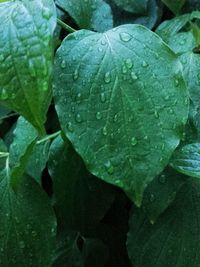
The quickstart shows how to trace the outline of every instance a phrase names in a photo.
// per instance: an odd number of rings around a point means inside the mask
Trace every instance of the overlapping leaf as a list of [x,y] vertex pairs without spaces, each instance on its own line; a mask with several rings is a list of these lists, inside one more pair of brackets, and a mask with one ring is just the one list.
[[183,147],[179,149],[174,153],[172,158],[170,162],[170,165],[178,171],[180,171],[179,172],[192,177],[200,178],[200,144],[198,143],[194,143],[192,144],[188,144]]
[[83,163],[83,162],[73,149],[68,140],[63,141],[59,135],[53,142],[50,148],[49,162],[48,166],[49,172],[53,180],[54,187],[55,205],[58,217],[61,221],[64,219],[63,224],[67,227],[75,230],[84,232],[86,230],[90,227],[95,225],[102,219],[114,200],[114,194],[115,192],[111,186],[92,176],[88,173]]
[[199,196],[200,192],[200,185],[199,181],[192,180],[190,179],[180,190],[173,204],[157,221],[154,225],[151,225],[141,212],[139,211],[131,216],[130,223],[130,231],[128,235],[128,239],[127,246],[130,259],[135,266],[144,267],[154,266],[155,267],[182,267],[191,266],[200,267],[200,256],[198,252],[200,247],[200,229],[199,225],[200,215],[199,204],[200,206],[200,200]]
[[0,35],[0,100],[2,104],[9,108],[18,112],[42,132],[46,114],[51,98],[51,86],[49,85],[52,68],[53,45],[52,40],[53,33],[56,23],[56,18],[54,4],[52,0],[21,1],[17,0],[0,4],[0,22],[1,26]]
[[131,12],[137,14],[145,14],[147,9],[148,0],[113,0],[116,5],[117,5],[123,9],[129,12]]
[[188,113],[188,94],[181,73],[181,67],[175,55],[162,41],[159,37],[140,25],[124,25],[102,34],[95,33],[84,30],[70,35],[63,42],[56,55],[54,78],[54,91],[56,107],[62,128],[78,152],[84,160],[92,173],[108,182],[123,188],[139,205],[145,187],[167,164],[172,153],[178,144],[182,134],[183,126],[186,122]]
[[87,1],[79,0],[56,0],[56,3],[66,11],[68,12],[68,13],[75,21],[81,29],[86,29],[95,30],[99,32],[103,32],[113,27],[112,11],[111,10],[110,6],[102,0],[85,0]]
[[178,173],[171,168],[167,167],[165,171],[154,179],[147,188],[144,193],[144,199],[143,197],[142,207],[145,213],[148,217],[151,223],[154,223],[159,216],[163,213],[174,200],[176,197],[177,193],[187,180],[187,177]]
[[0,265],[6,267],[12,267],[16,266],[25,267],[29,266],[36,267],[40,266],[43,267],[48,267],[50,266],[52,254],[55,242],[55,238],[56,224],[54,214],[51,207],[50,202],[45,194],[42,192],[40,187],[29,176],[21,180],[18,190],[15,193],[9,185],[9,171],[7,168],[0,173],[0,180],[1,184],[0,191],[1,198],[0,213]]

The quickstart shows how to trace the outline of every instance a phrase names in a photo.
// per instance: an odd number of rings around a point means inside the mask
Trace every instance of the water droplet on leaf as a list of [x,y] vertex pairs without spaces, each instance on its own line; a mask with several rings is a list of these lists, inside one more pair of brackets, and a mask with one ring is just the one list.
[[80,114],[77,114],[75,119],[77,120],[75,121],[79,123],[82,122],[82,119]]
[[106,96],[105,93],[101,93],[100,95],[100,99],[103,104],[106,100]]
[[124,42],[129,42],[132,38],[132,36],[128,33],[123,32],[123,33],[118,34],[120,35],[120,39]]
[[136,72],[131,72],[131,76],[132,80],[136,81],[138,78],[136,74],[134,73]]
[[114,168],[111,162],[109,161],[107,161],[104,165],[106,169],[108,174],[112,175],[114,172]]
[[104,79],[105,83],[110,83],[111,79],[110,74],[110,72],[106,72]]
[[99,112],[97,112],[96,115],[96,119],[98,120],[102,119],[102,114]]
[[132,60],[129,58],[127,59],[126,59],[125,63],[128,69],[131,69],[133,66]]
[[137,139],[134,137],[132,137],[131,141],[131,145],[134,146],[137,144]]

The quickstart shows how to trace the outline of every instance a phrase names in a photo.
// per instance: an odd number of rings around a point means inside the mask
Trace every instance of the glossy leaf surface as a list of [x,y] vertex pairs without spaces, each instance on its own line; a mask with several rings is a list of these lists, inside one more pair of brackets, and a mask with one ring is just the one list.
[[23,1],[16,0],[0,4],[0,23],[1,27],[0,36],[0,100],[3,105],[19,113],[40,130],[43,131],[43,125],[46,119],[46,113],[50,103],[51,97],[51,87],[49,83],[52,70],[53,44],[52,41],[53,32],[56,25],[56,17],[54,4],[52,0],[39,0],[31,1],[21,0]]
[[182,267],[191,266],[200,267],[200,257],[198,252],[200,240],[199,228],[200,210],[199,211],[200,200],[199,196],[200,190],[200,182],[190,179],[181,189],[172,205],[157,221],[154,225],[151,225],[141,212],[139,211],[131,216],[130,223],[130,231],[128,235],[127,247],[130,259],[134,265],[141,267],[147,267],[151,266],[158,267]]
[[66,11],[67,11],[70,16],[74,19],[78,26],[82,29],[87,29],[94,30],[99,32],[103,32],[113,27],[113,21],[111,9],[109,5],[105,2],[102,0],[89,0],[85,1],[81,0],[57,0],[56,3]]
[[15,193],[9,185],[9,170],[6,169],[0,173],[0,180],[1,184],[0,191],[1,198],[0,215],[0,262],[1,266],[8,267],[20,266],[21,267],[48,267],[50,266],[55,240],[56,221],[51,207],[50,202],[35,181],[29,177],[25,177],[21,182],[16,193]]
[[56,107],[60,121],[62,127],[78,153],[82,156],[89,170],[96,176],[125,190],[134,201],[139,205],[141,201],[144,189],[151,180],[165,168],[172,153],[178,144],[182,134],[183,126],[186,122],[188,113],[188,96],[181,72],[181,66],[175,55],[162,41],[159,37],[144,27],[137,25],[124,25],[102,34],[95,33],[83,30],[70,35],[63,42],[56,55],[54,77],[54,92]]

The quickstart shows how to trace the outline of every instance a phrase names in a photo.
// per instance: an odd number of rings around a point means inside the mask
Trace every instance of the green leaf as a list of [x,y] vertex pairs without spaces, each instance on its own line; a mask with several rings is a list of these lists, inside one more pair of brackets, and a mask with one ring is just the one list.
[[70,35],[65,39],[56,54],[54,77],[54,92],[56,108],[62,128],[76,150],[84,160],[89,170],[96,176],[123,189],[136,203],[140,206],[144,189],[149,182],[164,169],[168,162],[170,157],[177,146],[182,135],[183,127],[187,120],[188,112],[188,94],[181,73],[181,66],[175,55],[157,35],[140,25],[124,25],[102,34],[83,30]]
[[79,0],[56,0],[56,3],[66,11],[67,11],[69,15],[73,18],[80,28],[88,29],[93,30],[100,32],[103,32],[113,27],[113,22],[111,9],[109,5],[102,0],[85,0],[87,1]]
[[9,150],[9,167],[11,170],[11,183],[13,187],[16,187],[20,181],[21,177],[25,170],[27,163],[32,152],[38,136],[38,134],[35,128],[27,121],[22,117],[19,117],[18,121],[17,122],[16,128],[13,133],[14,134],[14,138]]
[[149,0],[145,11],[143,14],[136,14],[128,12],[120,8],[110,0],[107,2],[111,5],[114,19],[114,25],[116,26],[124,24],[130,24],[134,23],[137,24],[141,24],[151,29],[152,29],[162,16],[162,7],[157,0]]
[[35,145],[28,161],[25,172],[33,178],[40,184],[41,184],[41,176],[44,169],[45,169],[48,158],[50,145],[50,140],[47,140],[47,141]]
[[171,168],[168,167],[163,173],[158,176],[149,184],[144,193],[144,199],[143,197],[142,207],[144,211],[150,220],[151,223],[154,223],[159,216],[163,213],[174,200],[176,196],[177,193],[186,181],[186,177],[183,176],[178,173]]
[[200,28],[197,24],[193,23],[189,24],[191,25],[191,29],[194,37],[197,43],[197,45],[200,45]]
[[[170,47],[175,53],[180,55],[189,52],[191,52],[197,45],[196,41],[191,31],[187,32],[179,32],[176,34],[170,37],[168,41],[168,44]],[[189,67],[190,63],[188,66]]]
[[54,3],[52,0],[41,0],[29,1],[23,0],[21,1],[17,0],[0,4],[0,22],[1,26],[0,37],[0,102],[5,106],[21,114],[39,130],[44,132],[44,123],[46,119],[46,113],[51,100],[51,95],[50,78],[52,70],[53,43],[52,40],[53,32],[56,25],[56,17]]
[[0,265],[6,267],[12,267],[16,266],[25,267],[29,266],[36,267],[50,267],[52,252],[54,247],[56,224],[55,217],[49,201],[47,197],[33,179],[26,177],[22,180],[17,191],[15,193],[9,185],[9,174],[8,169],[6,169],[0,173],[0,180],[1,184],[0,191],[1,198],[0,213]]
[[148,0],[113,0],[115,4],[126,11],[131,12],[135,14],[145,14],[147,10],[147,8]]
[[200,185],[199,181],[189,180],[181,189],[177,195],[176,199],[173,204],[157,221],[154,225],[151,225],[141,212],[133,213],[130,220],[130,231],[128,235],[127,247],[130,259],[134,266],[145,267],[182,267],[191,266],[200,267],[200,257],[199,253],[200,243],[200,230],[199,226],[200,214],[199,208],[200,202]]
[[58,236],[57,239],[57,246],[52,266],[55,267],[84,267],[83,258],[82,254],[79,249],[77,244],[77,240],[79,236],[80,235],[76,233],[78,232],[69,231],[65,232],[61,231]]
[[180,0],[176,1],[172,0],[162,0],[162,1],[173,13],[177,15],[178,14],[179,14],[186,1],[187,0]]
[[195,107],[198,108],[200,105],[200,54],[196,54],[191,51],[189,52],[184,54],[180,56],[180,59],[182,63],[183,67],[183,72],[187,87],[188,87],[190,95],[190,97],[193,102]]
[[188,144],[181,148],[176,151],[175,152],[170,162],[170,165],[179,172],[192,177],[199,178],[200,178],[200,143],[195,143],[191,144]]
[[4,169],[6,165],[6,161],[9,155],[7,148],[3,140],[1,138],[0,140],[0,170],[3,170]]
[[87,171],[82,161],[73,149],[68,140],[63,141],[59,135],[52,143],[50,149],[48,168],[50,174],[53,179],[55,206],[59,219],[69,228],[84,232],[88,228],[98,223],[102,219],[114,200],[114,189],[100,180],[90,175]]
[[190,14],[185,14],[178,17],[176,17],[170,20],[167,20],[160,24],[158,28],[156,29],[156,33],[167,43],[169,43],[169,39],[173,36],[177,34],[186,24],[194,19],[200,19],[200,12],[196,11],[195,11]]

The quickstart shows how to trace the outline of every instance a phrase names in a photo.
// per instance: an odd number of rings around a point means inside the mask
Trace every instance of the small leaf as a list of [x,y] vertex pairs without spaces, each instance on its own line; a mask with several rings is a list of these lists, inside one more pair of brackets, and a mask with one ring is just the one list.
[[36,144],[33,149],[32,153],[28,161],[25,172],[33,178],[40,184],[41,184],[41,178],[42,172],[45,168],[48,158],[49,153],[50,141],[48,140],[44,142],[39,144]]
[[22,178],[17,190],[15,193],[9,185],[9,181],[8,170],[6,169],[0,173],[0,180],[1,184],[0,191],[1,198],[0,215],[0,264],[5,267],[18,266],[49,267],[51,263],[52,252],[54,247],[55,241],[56,222],[54,214],[47,196],[42,191],[35,181],[29,177]]
[[31,155],[38,136],[38,133],[34,127],[27,121],[22,117],[19,117],[18,121],[17,122],[16,128],[13,133],[14,133],[14,138],[9,150],[9,167],[11,170],[11,183],[13,187],[16,187],[20,181],[21,177],[25,170],[28,161],[30,156]]
[[56,25],[56,17],[54,4],[52,0],[41,0],[29,1],[23,0],[21,1],[17,0],[0,4],[0,24],[1,24],[0,39],[0,100],[3,105],[21,114],[40,131],[44,132],[43,125],[46,119],[46,113],[51,100],[51,89],[49,84],[52,68],[53,46],[52,38],[54,29]]
[[69,1],[63,0],[56,0],[56,2],[63,10],[67,11],[69,15],[73,18],[80,28],[94,30],[99,32],[103,32],[113,27],[113,22],[111,9],[109,5],[105,2],[102,0],[67,0]]
[[145,14],[147,9],[148,0],[113,0],[115,4],[126,11],[131,12],[135,14]]
[[[89,170],[96,176],[123,189],[138,206],[141,202],[143,191],[149,182],[164,169],[168,162],[170,157],[177,146],[182,136],[183,127],[187,120],[188,112],[188,95],[181,71],[181,66],[176,56],[157,35],[140,25],[124,25],[102,34],[96,33],[84,30],[69,35],[63,42],[56,54],[54,77],[54,92],[56,108],[62,128],[76,150],[84,160]],[[63,60],[66,64],[63,69],[62,65]]]
[[162,1],[175,15],[179,14],[182,8],[186,1],[187,0],[180,0],[176,1],[172,0],[162,0]]
[[186,177],[178,173],[171,168],[168,167],[167,169],[158,176],[149,184],[144,193],[144,199],[143,197],[142,207],[145,213],[148,217],[150,219],[151,223],[154,223],[159,216],[163,213],[174,200],[176,196],[177,193],[184,184],[186,181]]
[[181,188],[172,206],[166,210],[162,216],[158,219],[154,225],[151,225],[140,210],[132,215],[130,219],[130,230],[128,234],[127,247],[130,259],[134,266],[143,267],[148,267],[152,266],[159,267],[174,267],[199,266],[200,260],[200,256],[198,252],[200,247],[200,230],[199,226],[200,214],[199,208],[200,204],[200,181],[196,181],[191,179]]
[[169,43],[169,39],[178,33],[186,24],[194,19],[200,19],[200,12],[196,11],[195,11],[190,14],[185,14],[174,18],[170,20],[167,20],[160,24],[158,28],[156,29],[156,33],[167,43]]
[[200,54],[196,54],[191,51],[189,52],[185,53],[179,57],[182,63],[183,67],[183,72],[187,87],[188,87],[190,95],[190,97],[194,104],[195,108],[196,108],[200,107]]
[[170,162],[170,165],[179,172],[192,177],[199,178],[200,178],[200,143],[192,143],[194,144],[189,144],[179,149],[174,153],[172,158]]
[[[137,24],[141,24],[151,29],[155,26],[156,23],[158,23],[162,15],[162,5],[156,0],[148,0],[147,5],[146,7],[145,2],[146,1],[135,0],[135,2],[134,6],[140,2],[144,3],[139,7],[139,5],[135,12],[133,10],[133,14],[132,12],[125,11],[125,9],[129,9],[130,5],[126,6],[126,4],[124,10],[119,7],[115,4],[114,4],[112,0],[108,0],[108,2],[111,6],[113,14],[114,20],[114,26],[116,26],[124,24],[130,24],[134,23]],[[142,9],[142,5],[143,7],[143,12]]]

